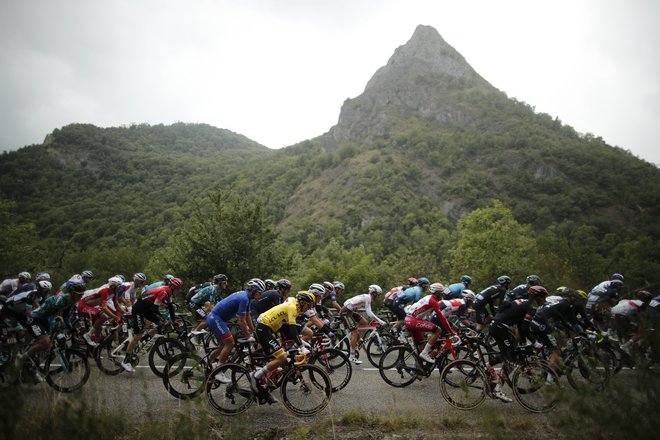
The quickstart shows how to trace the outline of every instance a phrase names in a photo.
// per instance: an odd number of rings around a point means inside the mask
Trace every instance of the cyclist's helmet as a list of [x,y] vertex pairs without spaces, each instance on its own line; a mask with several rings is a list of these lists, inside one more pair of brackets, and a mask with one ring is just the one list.
[[147,278],[145,274],[143,273],[135,273],[133,277],[134,281],[141,281],[146,282]]
[[425,285],[429,285],[431,284],[429,280],[425,277],[422,277],[418,279],[418,284],[421,286]]
[[623,275],[618,273],[615,273],[610,276],[611,280],[619,280],[623,282],[624,281],[624,277]]
[[328,291],[334,291],[334,286],[331,282],[327,282],[327,281],[323,283],[324,288]]
[[215,284],[219,284],[221,282],[226,282],[228,281],[228,277],[226,275],[222,274],[218,274],[213,277],[213,281]]
[[653,296],[650,292],[643,290],[636,292],[636,298],[645,302],[650,301],[653,297]]
[[323,285],[319,283],[314,283],[309,286],[308,291],[317,296],[321,296],[325,294],[325,289]]
[[576,293],[581,297],[584,299],[587,299],[588,297],[588,293],[582,290],[576,290]]
[[266,290],[265,282],[263,280],[256,278],[252,278],[254,279],[249,280],[247,284],[247,288],[248,290],[252,290],[256,292],[262,292]]
[[345,284],[339,281],[335,281],[333,284],[333,285],[336,291],[338,289],[345,290]]
[[539,285],[529,286],[528,291],[529,295],[534,298],[543,297],[543,298],[547,297],[548,293],[546,289],[542,286]]
[[266,279],[265,281],[264,279],[265,290],[274,290],[275,288],[275,281],[271,279]]
[[117,287],[121,285],[123,281],[122,280],[122,279],[117,276],[114,276],[108,279],[108,286],[113,287]]
[[434,283],[429,286],[429,291],[431,294],[440,293],[444,293],[446,289],[446,288],[443,284],[439,283]]
[[300,303],[306,303],[314,305],[316,302],[316,300],[314,296],[311,292],[305,291],[298,292],[296,296],[297,301]]
[[92,271],[90,270],[84,270],[81,274],[82,277],[84,278],[93,279],[94,277],[94,275]]
[[38,290],[41,291],[50,291],[52,287],[52,285],[50,281],[46,280],[40,280],[42,281],[38,281],[37,286]]
[[560,296],[568,291],[570,289],[564,286],[561,286],[556,289],[556,293]]
[[503,285],[509,285],[511,282],[512,281],[510,277],[505,275],[503,275],[497,278],[497,280],[498,284]]
[[610,285],[614,287],[622,287],[624,284],[622,280],[614,279],[610,281]]
[[528,275],[526,279],[528,285],[532,286],[536,286],[541,284],[541,280],[539,276],[535,275]]
[[178,278],[174,277],[173,277],[169,279],[169,286],[173,289],[178,289],[182,288],[184,284],[182,280]]
[[122,274],[118,274],[114,276],[117,277],[121,279],[123,281],[121,282],[125,282],[126,279],[124,275]]
[[472,280],[472,277],[468,275],[463,275],[462,277],[461,275],[460,282],[461,282],[467,285],[471,284]]
[[408,286],[412,287],[418,285],[419,283],[418,279],[413,277],[407,278]]
[[279,289],[283,289],[287,290],[291,289],[292,285],[290,281],[286,279],[281,279],[276,282],[276,288]]
[[36,276],[35,281],[38,282],[43,280],[50,281],[51,278],[50,277],[49,273],[45,272],[40,272],[36,274]]
[[368,293],[371,294],[376,294],[374,295],[379,296],[382,294],[382,290],[380,286],[373,284],[368,287]]
[[18,278],[20,282],[25,282],[30,280],[31,278],[31,274],[28,272],[24,272],[26,271],[22,272],[21,272],[18,274]]
[[475,293],[473,291],[466,289],[462,292],[462,297],[466,302],[473,303],[476,297]]

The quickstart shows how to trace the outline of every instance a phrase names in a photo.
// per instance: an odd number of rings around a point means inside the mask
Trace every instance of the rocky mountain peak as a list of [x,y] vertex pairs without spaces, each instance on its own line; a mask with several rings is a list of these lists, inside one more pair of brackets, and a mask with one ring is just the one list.
[[[380,68],[368,82],[362,95],[346,101],[342,107],[338,123],[327,133],[321,137],[322,147],[327,150],[331,150],[346,142],[369,144],[378,137],[386,135],[401,116],[408,116],[412,115],[436,121],[440,124],[464,124],[470,117],[462,113],[455,107],[456,91],[479,88],[484,91],[497,91],[468,64],[462,55],[444,40],[437,30],[429,26],[419,25],[408,42],[397,48],[386,65]],[[444,99],[450,95],[454,95],[452,99]]]

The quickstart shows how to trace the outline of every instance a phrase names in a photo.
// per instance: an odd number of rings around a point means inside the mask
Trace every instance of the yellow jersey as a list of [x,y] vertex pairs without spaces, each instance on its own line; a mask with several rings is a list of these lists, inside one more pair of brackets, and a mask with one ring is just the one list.
[[294,298],[284,303],[276,306],[259,315],[257,322],[266,325],[274,332],[278,331],[284,324],[290,324],[295,325],[298,314],[298,301]]

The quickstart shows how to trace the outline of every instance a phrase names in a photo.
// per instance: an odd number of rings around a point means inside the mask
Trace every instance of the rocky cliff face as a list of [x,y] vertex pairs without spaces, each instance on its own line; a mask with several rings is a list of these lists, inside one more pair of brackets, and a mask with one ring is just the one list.
[[464,125],[470,122],[471,117],[455,104],[460,101],[460,93],[472,89],[479,89],[485,92],[499,92],[477,73],[454,48],[449,45],[433,27],[420,25],[416,29],[411,39],[404,45],[397,48],[387,64],[378,70],[369,81],[362,95],[346,101],[342,107],[338,123],[321,137],[322,148],[332,150],[344,143],[351,142],[370,145],[376,138],[386,136],[397,123],[411,115],[433,120],[441,125],[452,124]]

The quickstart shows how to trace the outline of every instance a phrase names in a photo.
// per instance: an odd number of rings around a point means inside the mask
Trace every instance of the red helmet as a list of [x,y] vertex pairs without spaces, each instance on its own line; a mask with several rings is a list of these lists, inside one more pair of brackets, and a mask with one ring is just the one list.
[[169,284],[172,289],[182,288],[184,284],[182,280],[178,278],[174,277],[169,280]]
[[548,294],[547,290],[542,286],[539,285],[529,286],[528,291],[530,297],[534,297],[538,298],[539,297],[545,298]]

